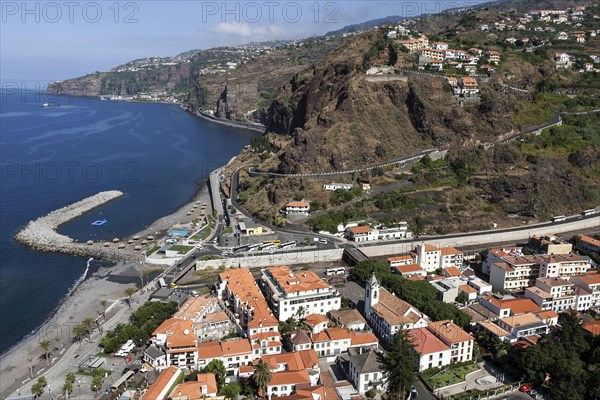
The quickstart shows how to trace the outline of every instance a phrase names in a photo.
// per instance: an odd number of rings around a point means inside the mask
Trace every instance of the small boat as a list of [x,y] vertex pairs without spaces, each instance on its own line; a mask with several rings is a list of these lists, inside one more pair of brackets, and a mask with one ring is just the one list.
[[61,105],[54,103],[50,103],[46,102],[42,104],[43,109],[44,108],[49,108],[58,107]]
[[91,223],[92,226],[101,226],[107,223],[107,220],[105,219],[101,219],[103,220],[97,220]]

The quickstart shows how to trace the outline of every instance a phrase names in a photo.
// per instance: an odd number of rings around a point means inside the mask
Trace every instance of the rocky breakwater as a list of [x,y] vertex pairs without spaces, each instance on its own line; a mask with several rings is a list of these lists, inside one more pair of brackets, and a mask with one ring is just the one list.
[[113,190],[99,193],[67,206],[53,211],[47,215],[30,222],[20,231],[15,235],[15,240],[37,251],[54,252],[90,257],[112,261],[143,261],[143,255],[127,248],[119,248],[118,244],[114,243],[107,245],[107,243],[79,243],[73,239],[57,232],[59,226],[84,214],[89,211],[123,195],[121,191]]

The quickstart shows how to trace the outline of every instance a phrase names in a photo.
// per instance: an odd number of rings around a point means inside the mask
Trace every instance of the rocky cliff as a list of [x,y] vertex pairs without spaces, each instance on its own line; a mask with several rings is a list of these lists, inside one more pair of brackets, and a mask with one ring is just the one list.
[[332,53],[316,65],[297,74],[279,93],[269,110],[268,132],[289,136],[294,140],[280,154],[279,172],[294,173],[339,170],[390,160],[424,148],[470,145],[494,139],[495,132],[508,132],[514,127],[505,116],[512,111],[508,97],[491,89],[483,104],[462,108],[446,87],[443,78],[416,74],[390,81],[370,81],[365,74],[365,56],[381,37],[382,31],[372,31],[358,37],[343,48]]

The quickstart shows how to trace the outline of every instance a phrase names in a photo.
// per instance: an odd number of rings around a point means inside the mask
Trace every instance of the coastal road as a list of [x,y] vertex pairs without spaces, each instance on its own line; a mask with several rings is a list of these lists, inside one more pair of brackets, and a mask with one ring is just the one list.
[[[12,398],[30,395],[32,385],[42,374],[49,384],[42,398],[49,398],[60,393],[67,373],[77,371],[78,365],[89,357],[94,357],[99,351],[99,341],[104,334],[119,323],[127,323],[132,312],[149,299],[150,291],[146,293],[141,292],[133,296],[132,300],[134,305],[130,310],[125,301],[121,300],[115,305],[119,310],[107,321],[101,325],[103,331],[101,335],[96,328],[90,337],[82,340],[81,348],[77,342],[70,346],[58,361],[40,373],[35,374],[34,379],[28,381],[8,397]],[[94,399],[94,394],[91,389],[91,377],[78,375],[74,388],[73,396],[86,400]],[[121,376],[123,360],[109,357],[103,367],[108,371],[113,370],[112,374],[105,379],[104,387],[108,386]]]

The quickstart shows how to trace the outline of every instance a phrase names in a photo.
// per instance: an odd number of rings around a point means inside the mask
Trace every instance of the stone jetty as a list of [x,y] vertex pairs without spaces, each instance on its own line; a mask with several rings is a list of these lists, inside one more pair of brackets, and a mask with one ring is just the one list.
[[73,239],[57,232],[59,226],[123,195],[121,191],[113,190],[102,192],[62,208],[53,211],[47,215],[30,222],[16,234],[15,240],[37,251],[54,252],[90,257],[112,261],[143,261],[143,255],[127,249],[119,249],[116,244],[108,246],[101,243],[86,244],[77,242]]

